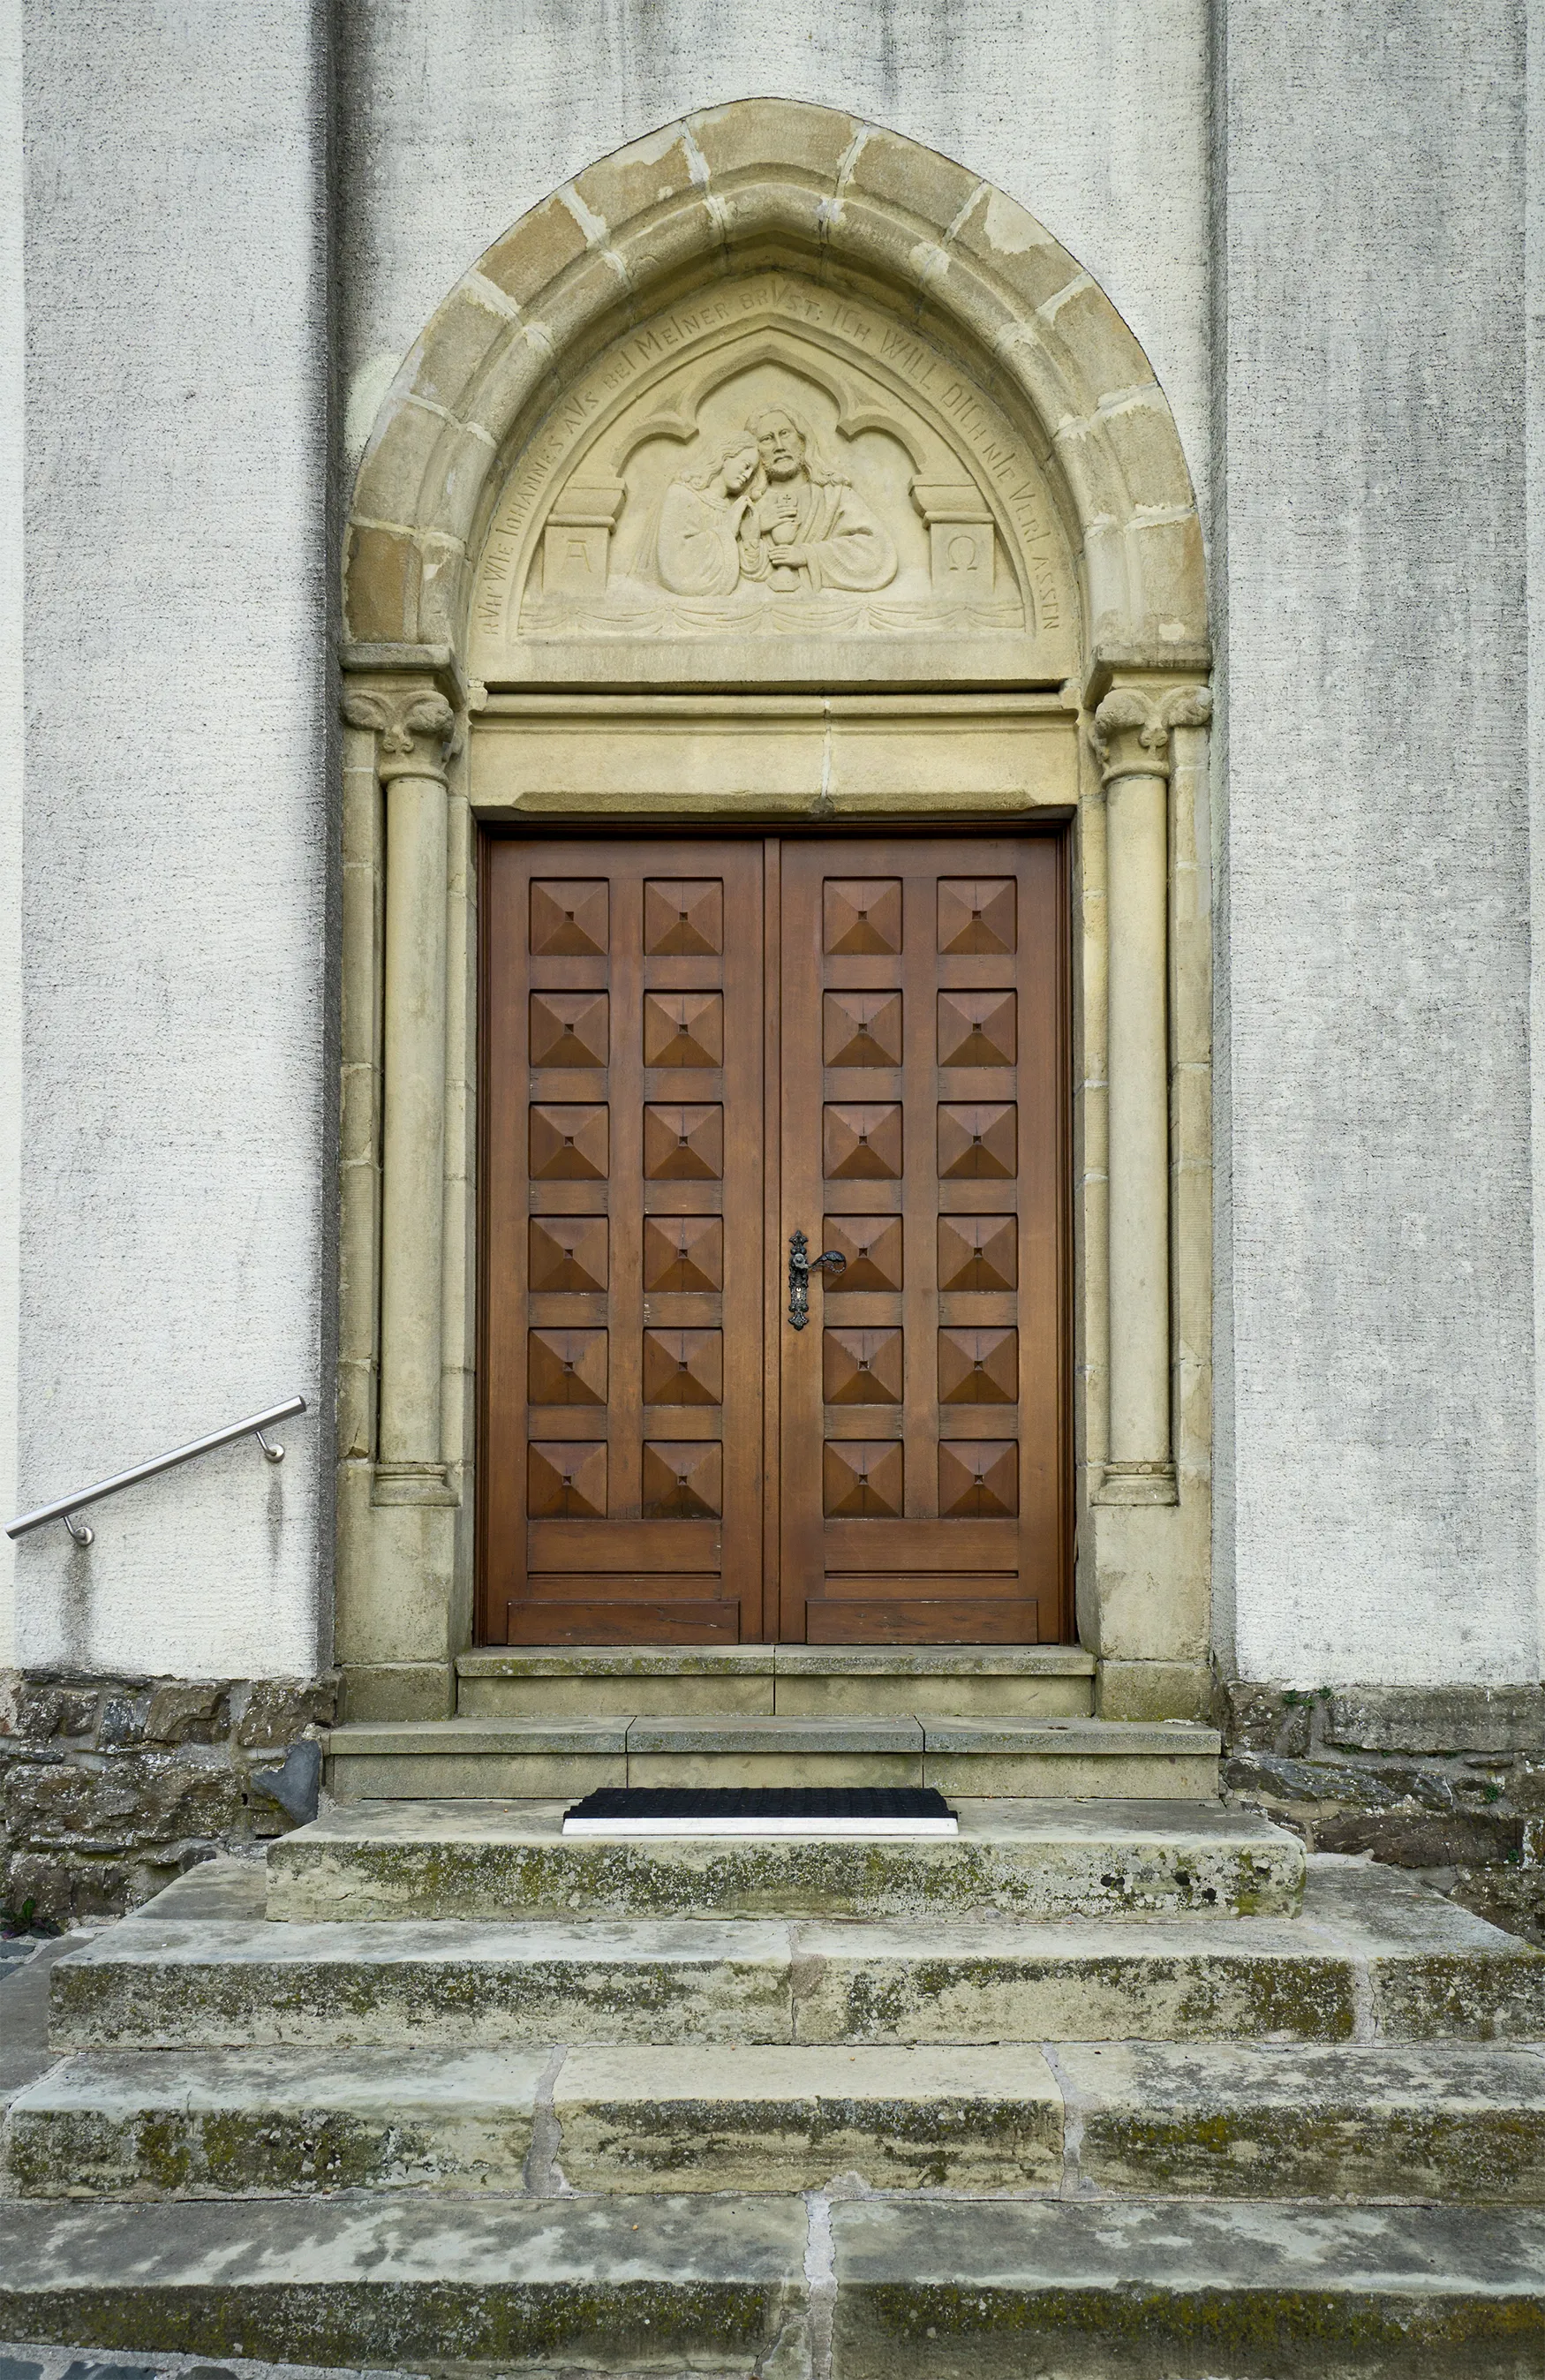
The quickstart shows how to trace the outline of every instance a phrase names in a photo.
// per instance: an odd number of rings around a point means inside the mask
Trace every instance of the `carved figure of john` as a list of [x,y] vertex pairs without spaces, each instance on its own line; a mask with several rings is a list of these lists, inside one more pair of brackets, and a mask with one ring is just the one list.
[[893,542],[854,495],[851,482],[815,455],[808,434],[784,407],[771,406],[754,415],[745,426],[758,451],[758,467],[739,521],[738,540],[742,577],[783,592],[827,589],[869,592],[887,585],[896,573],[897,556]]

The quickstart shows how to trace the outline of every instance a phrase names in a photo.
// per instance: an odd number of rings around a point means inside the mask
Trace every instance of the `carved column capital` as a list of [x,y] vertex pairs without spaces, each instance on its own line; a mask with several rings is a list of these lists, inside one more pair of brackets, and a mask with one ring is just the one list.
[[1212,695],[1207,686],[1191,684],[1169,686],[1130,684],[1114,686],[1100,702],[1094,715],[1093,736],[1104,783],[1133,773],[1168,778],[1170,771],[1170,738],[1175,728],[1206,726],[1212,717]]
[[383,784],[404,775],[428,777],[443,782],[448,765],[461,748],[464,734],[463,721],[443,694],[430,685],[386,686],[347,686],[343,696],[343,713],[349,725],[372,731],[377,736],[377,771]]

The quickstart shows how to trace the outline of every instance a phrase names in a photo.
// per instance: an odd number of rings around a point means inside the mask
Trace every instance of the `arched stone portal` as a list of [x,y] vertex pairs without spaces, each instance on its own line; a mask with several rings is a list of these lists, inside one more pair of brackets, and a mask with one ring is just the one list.
[[829,110],[757,100],[692,116],[588,169],[490,248],[434,317],[385,402],[357,480],[345,552],[344,1165],[338,1645],[356,1716],[440,1715],[473,1627],[476,1310],[477,844],[479,823],[1013,827],[1067,818],[1072,843],[1071,1430],[1080,1637],[1097,1657],[1106,1715],[1193,1716],[1206,1694],[1209,1536],[1209,967],[1205,786],[1208,648],[1200,524],[1172,418],[1141,347],[1092,278],[1015,202],[931,151]]

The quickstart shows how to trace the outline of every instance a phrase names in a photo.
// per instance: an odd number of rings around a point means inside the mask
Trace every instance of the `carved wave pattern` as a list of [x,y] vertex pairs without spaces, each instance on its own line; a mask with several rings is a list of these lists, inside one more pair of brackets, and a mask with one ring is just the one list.
[[521,634],[533,638],[619,637],[722,637],[728,634],[805,638],[820,636],[975,636],[1020,632],[1024,622],[1018,601],[909,603],[843,597],[828,592],[806,596],[776,595],[752,589],[705,605],[640,588],[635,595],[621,585],[605,599],[529,597],[521,613]]

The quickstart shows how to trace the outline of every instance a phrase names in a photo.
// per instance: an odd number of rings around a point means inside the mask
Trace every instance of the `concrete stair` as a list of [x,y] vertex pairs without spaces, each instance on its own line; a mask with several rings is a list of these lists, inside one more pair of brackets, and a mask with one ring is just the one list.
[[1019,1646],[740,1645],[720,1646],[488,1648],[462,1655],[457,1663],[457,1713],[467,1718],[763,1717],[834,1718],[875,1717],[1089,1718],[1093,1712],[1094,1658],[1078,1646]]
[[1310,1861],[1301,1915],[1199,1925],[1191,1919],[941,1925],[766,1921],[282,1923],[267,1917],[262,1867],[227,1861],[192,1871],[141,1912],[63,1958],[52,1976],[51,2039],[55,2050],[413,2047],[575,2043],[898,2046],[1064,2041],[1307,2045],[1526,2044],[1545,2040],[1545,1955],[1390,1871],[1322,1856]]
[[1538,2380],[1545,2362],[1545,2216],[1523,2209],[1379,2206],[1341,2212],[1244,2203],[875,2200],[810,2205],[796,2197],[561,2199],[367,2192],[272,2203],[259,2215],[249,2203],[78,2208],[34,2202],[9,2210],[0,2278],[0,2329],[11,2339],[423,2371],[738,2376],[754,2380]]
[[756,1645],[706,1647],[507,1648],[465,1655],[457,1664],[457,1715],[440,1718],[352,1718],[325,1738],[326,1784],[339,1801],[568,1800],[607,1787],[858,1787],[934,1785],[956,1799],[1217,1801],[1220,1739],[1215,1730],[1182,1721],[1109,1720],[1092,1716],[1093,1659],[1078,1647]]
[[923,1840],[564,1838],[562,1802],[451,1802],[347,1803],[272,1846],[268,1860],[268,1913],[278,1920],[564,1917],[579,1910],[593,1917],[926,1916],[931,1924],[975,1914],[1023,1917],[1294,1914],[1301,1899],[1305,1858],[1298,1840],[1252,1813],[1177,1802],[961,1801],[957,1836]]
[[[268,1865],[213,1862],[53,1967],[50,2064],[11,2099],[0,2158],[0,2336],[97,2348],[441,2369],[830,2380],[1418,2380],[1545,2375],[1545,1956],[1387,1869],[1302,1854],[1294,1840],[1212,1803],[963,1802],[960,1843],[792,1846],[855,1861],[833,1872],[722,1870],[714,1861],[785,1845],[648,1845],[694,1858],[636,1865],[643,1845],[578,1845],[624,1867],[561,1862],[556,1808],[359,1803],[272,1846]],[[1269,1906],[1232,1916],[1246,1872]],[[911,1856],[953,1851],[954,1873]]]
[[523,2191],[528,2177],[583,2193],[818,2192],[841,2175],[874,2192],[928,2189],[976,2194],[1077,2193],[1545,2205],[1545,2047],[1453,2045],[1311,2046],[1074,2043],[910,2047],[762,2046],[730,2045],[85,2052],[66,2058],[11,2107],[6,2154],[8,2188],[26,2197],[269,2197],[363,2188]]
[[491,1800],[579,1796],[605,1786],[833,1787],[933,1785],[955,1799],[1001,1798],[1216,1800],[1220,1738],[1213,1730],[1181,1722],[1143,1723],[1056,1718],[870,1715],[835,1718],[746,1716],[732,1712],[696,1716],[460,1717],[450,1720],[346,1725],[331,1730],[325,1746],[329,1784],[339,1799]]

